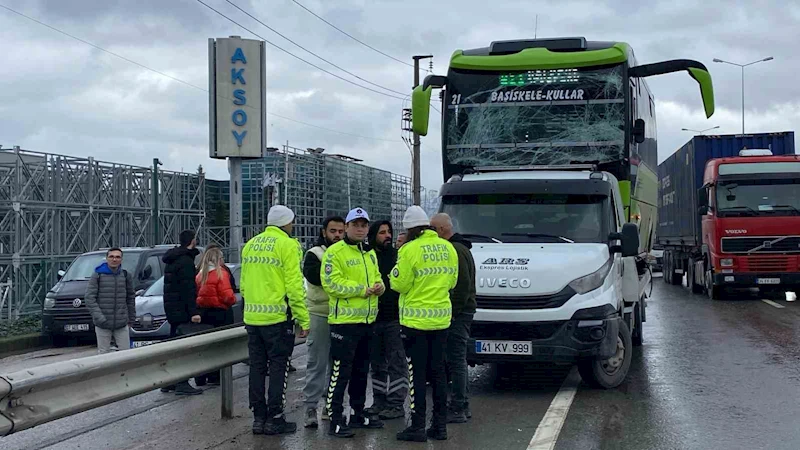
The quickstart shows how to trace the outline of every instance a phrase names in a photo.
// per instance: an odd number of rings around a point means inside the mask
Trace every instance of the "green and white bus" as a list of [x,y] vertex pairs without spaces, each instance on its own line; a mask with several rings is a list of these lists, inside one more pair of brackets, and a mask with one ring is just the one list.
[[579,363],[582,376],[595,385],[612,388],[624,379],[630,359],[630,346],[642,343],[642,323],[645,319],[643,296],[650,276],[643,273],[641,256],[651,249],[657,218],[657,148],[655,103],[645,78],[684,70],[698,83],[706,117],[714,112],[713,86],[706,66],[694,60],[674,60],[638,66],[631,46],[621,42],[598,42],[579,37],[492,42],[488,47],[453,52],[446,76],[430,75],[412,93],[412,131],[427,136],[432,90],[441,88],[443,184],[441,210],[451,215],[458,231],[472,239],[477,271],[478,309],[473,327],[474,347],[469,358],[476,363],[539,359]]

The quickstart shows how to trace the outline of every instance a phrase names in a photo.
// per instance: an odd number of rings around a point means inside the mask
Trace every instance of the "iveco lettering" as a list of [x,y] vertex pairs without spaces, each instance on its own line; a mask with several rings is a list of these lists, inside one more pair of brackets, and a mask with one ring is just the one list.
[[483,48],[454,51],[446,76],[430,75],[412,92],[412,131],[427,135],[433,88],[441,89],[443,183],[440,211],[450,215],[459,232],[474,243],[471,250],[477,265],[477,311],[471,328],[473,339],[468,358],[471,364],[540,361],[576,363],[584,380],[595,387],[613,388],[625,381],[634,345],[642,345],[646,290],[651,280],[645,257],[651,249],[657,223],[658,188],[655,102],[645,78],[675,72],[686,72],[699,85],[705,115],[711,117],[715,107],[710,74],[700,62],[684,59],[637,65],[631,45],[621,42],[592,41],[581,37],[496,41]]

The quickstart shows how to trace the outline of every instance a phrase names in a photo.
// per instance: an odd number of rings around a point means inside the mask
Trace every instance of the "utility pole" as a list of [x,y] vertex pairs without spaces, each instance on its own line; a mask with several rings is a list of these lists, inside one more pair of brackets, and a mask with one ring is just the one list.
[[151,220],[153,224],[153,245],[158,245],[160,242],[160,234],[159,199],[159,184],[158,166],[162,164],[158,158],[154,158],[153,161],[152,184],[152,202]]
[[[421,194],[420,189],[421,185],[420,164],[420,143],[419,134],[415,132],[413,136],[412,165],[413,201],[413,205],[421,205]],[[419,85],[419,61],[422,59],[432,58],[432,55],[413,55],[414,65],[414,89]]]

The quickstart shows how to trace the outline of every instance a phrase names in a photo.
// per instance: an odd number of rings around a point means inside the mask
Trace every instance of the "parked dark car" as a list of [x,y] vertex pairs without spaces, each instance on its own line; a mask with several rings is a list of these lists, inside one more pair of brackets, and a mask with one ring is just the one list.
[[[43,304],[42,328],[45,334],[51,336],[54,344],[63,345],[71,338],[95,338],[94,327],[91,315],[84,301],[88,283],[96,267],[104,262],[107,249],[84,253],[77,257],[70,265],[66,271],[59,271],[59,280],[46,295]],[[175,245],[160,245],[151,247],[141,247],[123,248],[123,261],[122,266],[132,277],[137,295],[141,294],[163,276],[164,266],[162,256]],[[195,262],[199,262],[199,254]]]
[[[136,320],[132,327],[131,335],[132,345],[135,348],[152,344],[170,337],[170,324],[166,320],[163,299],[164,278],[162,277],[136,299]],[[236,303],[232,306],[234,323],[243,323],[243,304],[242,297],[239,292],[241,264],[227,263],[234,277],[236,287],[235,291]]]

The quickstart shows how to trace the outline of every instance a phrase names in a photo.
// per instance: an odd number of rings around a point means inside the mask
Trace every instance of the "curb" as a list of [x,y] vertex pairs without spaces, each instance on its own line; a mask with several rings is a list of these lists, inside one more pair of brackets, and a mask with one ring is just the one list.
[[48,336],[41,333],[32,333],[27,335],[13,336],[4,338],[0,338],[0,358],[26,352],[36,348],[49,347],[49,340]]

